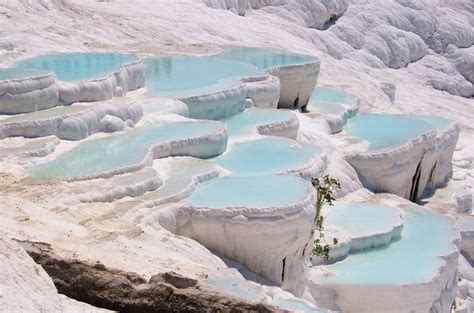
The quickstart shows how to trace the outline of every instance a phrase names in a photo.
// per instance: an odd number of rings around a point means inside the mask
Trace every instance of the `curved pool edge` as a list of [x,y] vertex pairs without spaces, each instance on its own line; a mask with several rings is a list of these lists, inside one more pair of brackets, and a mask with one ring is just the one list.
[[173,226],[168,223],[167,228],[174,233],[194,239],[201,243],[205,246],[241,263],[254,272],[262,275],[271,281],[279,285],[284,289],[299,294],[303,293],[304,270],[310,254],[308,242],[313,224],[315,195],[311,185],[307,181],[309,194],[304,200],[288,205],[263,208],[239,207],[206,208],[183,204],[165,213],[169,222],[170,213],[173,217]]
[[[0,79],[0,114],[16,114],[27,113],[49,108],[56,106],[59,99],[59,88],[57,83],[56,76],[52,71],[46,71],[42,74],[36,74],[31,76],[27,75],[23,77]],[[17,69],[4,69],[7,70],[19,70]]]

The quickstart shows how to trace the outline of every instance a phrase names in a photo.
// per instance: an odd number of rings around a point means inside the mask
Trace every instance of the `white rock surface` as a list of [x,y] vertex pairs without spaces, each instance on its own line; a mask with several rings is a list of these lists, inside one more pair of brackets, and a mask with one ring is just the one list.
[[[28,119],[28,115],[22,116],[20,120],[11,120],[6,119],[0,122],[0,138],[19,136],[31,138],[53,135],[66,140],[80,140],[100,131],[110,132],[117,128],[124,128],[123,125],[117,127],[118,120],[123,122],[130,121],[132,126],[139,121],[143,114],[143,109],[141,104],[136,101],[113,101],[87,106],[79,107],[80,111],[68,113],[55,113],[55,108],[51,109],[51,115],[37,118],[32,115]],[[110,122],[110,117],[103,121],[106,116],[112,116],[115,124],[108,127],[107,120]]]
[[78,102],[88,102],[108,100],[113,98],[115,96],[124,96],[127,92],[132,91],[145,86],[145,71],[144,66],[141,60],[138,59],[130,63],[122,64],[120,70],[108,74],[104,77],[95,79],[76,82],[59,82],[59,103],[62,105],[69,105]]
[[50,72],[29,77],[13,79],[0,80],[0,114],[15,114],[31,112],[56,106],[59,99],[59,92],[55,74],[51,72]]
[[84,303],[76,301],[59,294],[51,279],[41,266],[37,265],[18,244],[8,239],[3,233],[0,237],[0,271],[2,278],[0,284],[0,306],[4,312],[111,312],[109,311],[96,308]]

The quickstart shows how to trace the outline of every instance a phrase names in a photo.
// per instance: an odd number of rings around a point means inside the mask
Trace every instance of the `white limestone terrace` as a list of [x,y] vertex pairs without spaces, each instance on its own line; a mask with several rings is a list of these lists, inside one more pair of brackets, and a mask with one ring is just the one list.
[[185,202],[160,213],[158,219],[162,225],[174,233],[194,239],[207,247],[243,264],[251,270],[287,290],[299,295],[304,291],[304,268],[310,252],[308,243],[314,216],[314,190],[309,182],[299,177],[283,175],[237,176],[230,175],[219,178],[200,185]]
[[[278,108],[298,109],[306,106],[317,82],[320,69],[320,60],[315,57],[293,54],[276,50],[272,50],[259,48],[230,48],[217,55],[225,59],[243,62],[250,63],[274,76],[278,78],[280,83],[280,95],[278,103]],[[261,89],[257,93],[263,93]],[[255,102],[255,99],[251,99]]]
[[[172,156],[181,156],[186,155],[201,158],[209,158],[221,154],[226,148],[228,136],[224,124],[220,122],[208,121],[184,121],[172,123],[145,125],[126,132],[89,140],[83,141],[71,149],[58,155],[50,155],[55,158],[51,161],[33,166],[27,169],[28,175],[35,180],[84,180],[96,178],[105,178],[142,169],[154,159]],[[127,153],[133,150],[133,154]]]
[[421,207],[401,201],[394,196],[386,195],[379,195],[359,204],[368,203],[373,206],[375,201],[382,205],[396,206],[403,211],[404,226],[400,239],[387,246],[350,255],[345,259],[337,263],[312,268],[310,276],[310,291],[321,306],[331,309],[344,311],[371,312],[377,311],[384,312],[449,312],[456,292],[457,278],[456,274],[459,254],[458,247],[461,243],[459,232],[455,230],[455,223],[451,218]]
[[0,159],[5,158],[17,158],[42,157],[54,152],[55,148],[60,144],[60,140],[55,136],[49,136],[37,139],[15,138],[7,138],[0,141]]
[[51,71],[38,69],[0,69],[0,114],[15,114],[31,112],[56,106],[59,99],[58,87],[55,74]]
[[[128,92],[144,87],[145,82],[143,62],[137,56],[114,53],[82,52],[78,53],[56,53],[40,55],[29,58],[20,59],[13,63],[13,68],[24,69],[42,69],[49,70],[55,73],[59,81],[57,82],[58,94],[58,104],[63,105],[69,105],[76,102],[87,102],[108,100],[116,96],[123,96]],[[29,110],[34,111],[34,107]]]
[[332,135],[333,134],[341,132],[348,119],[354,117],[358,112],[360,99],[339,88],[324,86],[319,86],[315,88],[306,108],[304,112],[311,116],[318,116],[322,115],[330,126]]
[[236,274],[238,266],[235,262],[225,259],[226,263],[230,268],[221,271],[213,274],[206,278],[204,282],[238,298],[247,300],[252,302],[267,303],[276,306],[281,309],[293,312],[320,313],[329,313],[334,311],[318,308],[312,304],[298,297],[284,297],[284,292],[279,293],[275,292],[269,292],[271,287],[251,280],[253,278],[258,280],[255,274],[253,274],[247,270],[238,269],[246,274],[243,276],[250,279],[244,280]]
[[189,117],[198,118],[217,119],[233,115],[242,111],[246,107],[255,107],[270,108],[285,107],[293,109],[306,105],[317,80],[320,63],[318,59],[313,57],[289,54],[285,52],[251,48],[227,48],[223,52],[211,55],[194,56],[184,55],[175,55],[151,58],[145,58],[147,82],[147,87],[152,97],[171,97],[183,101],[189,107]]
[[285,137],[292,139],[296,139],[299,127],[299,121],[295,114],[290,111],[255,108],[249,108],[241,113],[221,119],[219,120],[226,124],[228,131],[231,140],[239,140],[240,137],[246,137],[257,134],[261,135]]
[[78,140],[83,139],[97,132],[111,132],[120,131],[133,126],[139,121],[143,114],[143,109],[141,104],[135,100],[115,100],[90,104],[77,104],[70,106],[57,106],[52,108],[24,114],[19,114],[12,116],[3,116],[0,120],[0,138],[16,137],[19,136],[29,138],[49,136],[54,135],[61,139],[70,140]]
[[[401,210],[397,208],[373,203],[364,203],[342,202],[338,201],[335,206],[324,207],[322,213],[324,217],[326,230],[330,229],[325,235],[326,239],[331,245],[329,262],[333,263],[341,260],[347,257],[351,253],[363,253],[364,250],[390,245],[392,241],[399,240],[403,229],[403,214]],[[320,260],[314,259],[312,264],[316,265]],[[337,242],[335,245],[331,238],[336,238]]]
[[89,180],[86,187],[84,184],[73,184],[59,196],[64,196],[69,193],[71,194],[71,198],[74,198],[84,203],[97,202],[112,202],[119,199],[127,197],[139,197],[147,192],[155,190],[162,186],[163,182],[159,174],[151,168],[147,167],[135,172],[115,176],[109,179],[105,179]]
[[[48,45],[59,46],[67,44],[70,48],[85,49],[104,48],[114,51],[124,50],[146,52],[162,49],[201,52],[208,48],[199,46],[211,42],[215,44],[231,44],[236,42],[251,46],[257,46],[288,48],[298,53],[320,54],[324,60],[323,76],[329,84],[350,84],[364,96],[364,109],[379,111],[403,113],[434,113],[453,117],[463,123],[465,128],[463,146],[458,147],[459,162],[469,160],[470,151],[469,118],[469,99],[464,99],[434,90],[431,86],[435,85],[450,92],[469,92],[469,87],[453,68],[448,54],[438,54],[428,50],[429,54],[419,60],[417,38],[408,34],[414,29],[413,24],[429,21],[432,17],[435,22],[429,23],[426,38],[432,38],[446,46],[452,43],[459,52],[469,55],[469,49],[461,48],[469,38],[466,34],[466,16],[471,10],[467,1],[426,1],[422,5],[389,0],[381,2],[351,1],[349,7],[336,23],[325,31],[308,30],[301,26],[300,19],[291,20],[291,15],[281,13],[286,7],[255,10],[241,18],[228,12],[205,8],[200,1],[138,1],[132,10],[127,1],[118,0],[113,2],[81,1],[56,2],[45,0],[37,1],[22,0],[1,3],[0,23],[10,37],[0,44],[1,50],[0,63],[22,54],[22,50],[37,52],[45,49]],[[390,103],[379,84],[380,80],[393,81],[397,88],[397,102]],[[41,24],[44,28],[41,36],[18,21],[27,21],[34,16],[35,26]],[[392,66],[406,62],[414,63],[398,70],[390,70],[377,60],[378,56]],[[151,266],[139,258],[128,264],[122,263],[123,267]],[[448,33],[457,28],[460,36],[452,40],[442,34]],[[130,255],[140,254],[138,246],[132,244],[127,249]],[[455,21],[442,25],[436,15],[446,9],[448,14],[439,14],[446,21]],[[173,250],[178,239],[172,237],[167,251]],[[392,26],[375,29],[373,24],[389,24]],[[164,245],[158,236],[153,238],[157,246]],[[148,261],[162,264],[166,263],[150,257]],[[462,69],[465,58],[460,58],[458,68]],[[186,240],[190,247],[195,248],[197,244]],[[34,232],[26,227],[17,226],[22,230]],[[98,16],[101,20],[100,28],[95,21]],[[197,254],[196,259],[202,260],[202,254]],[[466,177],[469,182],[469,163]],[[107,236],[110,246],[115,244]],[[98,249],[96,244],[87,249]],[[28,205],[21,202],[22,209]],[[370,21],[369,25],[359,21]],[[440,59],[449,61],[437,63]],[[452,41],[442,43],[447,38]],[[429,34],[433,29],[434,37]]]
[[394,115],[372,114],[363,114],[349,120],[344,132],[339,136],[343,143],[341,148],[345,150],[345,158],[356,170],[362,183],[368,188],[376,192],[389,192],[414,201],[420,198],[424,192],[442,185],[451,175],[451,160],[459,134],[459,126],[455,123],[445,120],[442,127],[428,118],[416,119],[416,115],[408,117]]

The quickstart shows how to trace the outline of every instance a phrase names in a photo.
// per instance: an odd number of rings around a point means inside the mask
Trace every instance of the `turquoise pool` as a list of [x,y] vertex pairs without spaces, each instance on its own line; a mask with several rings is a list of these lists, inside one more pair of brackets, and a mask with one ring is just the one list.
[[426,282],[436,276],[437,269],[445,263],[439,256],[454,252],[458,248],[451,242],[457,235],[454,229],[454,223],[450,218],[426,209],[404,209],[404,226],[401,239],[388,246],[352,254],[343,261],[323,267],[335,273],[335,276],[319,277],[314,279],[322,283],[335,284],[364,284],[373,285],[396,284],[406,284]]
[[[180,122],[162,125],[152,126],[146,126],[134,129],[128,132],[93,140],[84,141],[74,148],[60,155],[54,160],[48,163],[29,168],[27,172],[32,178],[43,180],[65,179],[93,175],[137,164],[143,160],[150,146],[171,141],[183,139],[190,137],[211,134],[224,128],[221,122],[204,121],[202,122]],[[207,147],[210,154],[212,155],[211,147]]]
[[294,117],[293,113],[287,111],[271,109],[249,108],[244,111],[244,112],[221,119],[219,120],[226,124],[228,128],[228,132],[230,136],[237,136],[246,135],[254,133],[258,133],[256,127],[259,126],[273,123],[286,121],[291,119]]
[[342,105],[336,102],[312,102],[310,101],[307,106],[306,109],[310,112],[315,112],[323,114],[341,114],[345,112],[346,108]]
[[231,48],[217,55],[219,57],[223,59],[242,62],[253,64],[255,66],[260,69],[268,69],[287,65],[300,64],[310,62],[317,59],[310,56],[299,55],[279,52],[260,48]]
[[313,102],[324,102],[335,103],[350,104],[353,100],[353,96],[348,94],[343,90],[338,88],[330,87],[316,87],[310,99],[310,103]]
[[41,69],[36,69],[32,68],[26,69],[15,69],[9,68],[11,69],[0,69],[0,80],[22,79],[25,78],[38,76],[45,75],[50,73],[50,71]]
[[200,185],[191,195],[188,200],[191,206],[202,207],[218,208],[231,207],[267,208],[274,207],[279,207],[294,204],[305,200],[311,192],[311,187],[306,180],[293,176],[271,175],[266,175],[262,176],[252,176],[248,177],[232,176],[225,176]]
[[264,75],[266,73],[258,69],[254,65],[238,62],[234,62],[217,58],[214,56],[192,56],[178,55],[176,56],[171,56],[152,58],[145,58],[143,61],[146,68],[146,80],[148,89],[153,96],[175,98],[186,97],[214,92],[230,88],[240,84],[239,79],[247,77]]
[[319,148],[307,145],[300,145],[295,141],[290,139],[279,137],[265,137],[262,139],[254,140],[231,145],[224,154],[215,159],[215,163],[232,172],[233,175],[258,175],[282,173],[305,165],[322,152]]
[[369,143],[369,150],[382,149],[401,145],[411,140],[428,131],[432,128],[432,125],[424,121],[396,115],[380,114],[361,114],[352,118],[348,119],[347,125],[343,128],[351,135],[365,140]]
[[42,55],[27,59],[20,60],[14,63],[14,68],[28,68],[49,70],[53,72],[57,75],[59,81],[71,82],[103,77],[108,74],[119,70],[122,64],[132,62],[139,59],[132,55],[113,53],[56,53]]
[[346,232],[352,237],[360,237],[370,235],[387,229],[394,225],[400,224],[401,220],[401,213],[398,208],[372,203],[353,203],[341,202],[336,204],[333,206],[325,206],[323,209],[323,213],[326,225],[334,226],[344,230]]
[[421,120],[430,124],[434,127],[440,130],[446,129],[446,128],[450,127],[453,123],[452,121],[441,117],[425,115],[403,115],[405,116],[412,119]]

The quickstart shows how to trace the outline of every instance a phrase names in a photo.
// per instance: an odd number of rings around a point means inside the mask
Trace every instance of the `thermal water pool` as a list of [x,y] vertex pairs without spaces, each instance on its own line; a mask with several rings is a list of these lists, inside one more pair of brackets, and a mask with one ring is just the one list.
[[282,66],[301,64],[314,61],[315,58],[309,56],[292,54],[281,52],[258,48],[230,48],[218,54],[217,57],[228,60],[249,63],[260,69],[269,69]]
[[51,73],[49,70],[33,68],[9,68],[7,69],[0,69],[0,81],[5,80],[14,80],[27,78],[40,76],[47,75]]
[[424,121],[397,115],[379,114],[361,114],[348,120],[347,125],[343,128],[351,135],[366,140],[369,144],[368,150],[373,150],[382,149],[399,146],[429,131],[432,127],[432,125]]
[[453,125],[452,121],[441,117],[425,115],[403,115],[405,116],[409,118],[410,118],[423,121],[428,123],[439,130],[444,130]]
[[[60,155],[54,161],[29,168],[28,173],[32,178],[44,180],[67,179],[92,176],[136,165],[144,161],[151,147],[163,145],[162,151],[155,152],[162,158],[174,153],[168,143],[172,142],[189,140],[189,154],[198,157],[213,157],[225,151],[227,137],[222,123],[210,121],[201,122],[181,122],[136,128],[125,133],[92,140],[84,141],[74,148]],[[183,149],[180,144],[177,149]]]
[[187,97],[216,92],[232,88],[241,84],[239,80],[246,77],[259,76],[265,75],[264,71],[259,70],[254,66],[250,64],[219,59],[214,56],[193,56],[178,55],[174,56],[170,56],[151,58],[145,58],[143,61],[146,68],[146,75],[147,87],[152,96],[167,98],[178,98]]
[[104,77],[108,74],[118,71],[122,65],[139,60],[136,56],[117,53],[58,53],[41,55],[31,58],[19,60],[12,65],[16,68],[28,68],[49,70],[55,73],[59,81],[72,82]]
[[350,252],[351,252],[388,244],[393,240],[398,239],[402,231],[403,227],[402,211],[397,208],[375,203],[360,203],[338,202],[333,206],[325,206],[322,213],[325,219],[325,225],[335,227],[342,230],[350,236],[351,240]]
[[458,250],[453,242],[457,236],[452,219],[426,209],[409,208],[403,209],[404,215],[404,225],[400,240],[392,242],[390,246],[382,247],[350,255],[343,261],[323,267],[335,274],[330,276],[319,276],[313,281],[323,284],[346,284],[369,285],[410,284],[427,282],[437,276],[438,271],[445,263],[442,257]]
[[330,87],[316,87],[314,90],[312,95],[310,99],[310,103],[321,103],[321,102],[334,104],[335,103],[350,104],[354,99],[354,97],[343,90],[338,88]]
[[260,139],[237,143],[230,146],[224,154],[216,158],[215,162],[224,168],[232,172],[233,175],[245,175],[249,176],[284,173],[307,165],[315,158],[322,153],[321,149],[308,145],[302,144],[290,139],[278,137],[265,137]]
[[257,127],[259,126],[288,121],[296,117],[289,111],[272,109],[250,108],[244,111],[244,112],[227,117],[219,120],[227,125],[229,136],[237,136],[248,135],[257,133]]
[[266,208],[288,206],[305,200],[311,192],[311,188],[306,180],[293,176],[271,175],[262,175],[260,176],[241,177],[237,176],[224,176],[202,184],[192,193],[188,200],[190,205],[195,207],[218,208],[230,208],[234,207],[243,208]]

